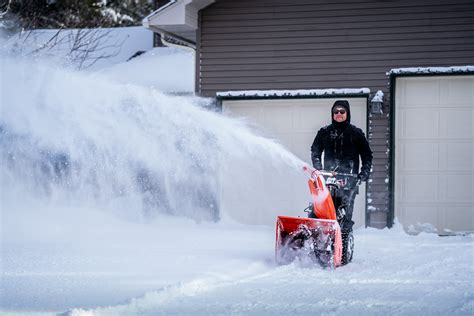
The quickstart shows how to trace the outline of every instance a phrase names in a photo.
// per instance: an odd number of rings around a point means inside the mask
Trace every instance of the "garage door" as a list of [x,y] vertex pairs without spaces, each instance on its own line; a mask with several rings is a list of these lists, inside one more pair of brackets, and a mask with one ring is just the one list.
[[396,79],[395,108],[395,214],[407,231],[433,230],[441,234],[449,234],[453,232],[474,231],[473,179],[474,175],[474,135],[473,131],[474,101],[474,76],[443,76],[441,77],[409,77]]
[[[319,128],[330,123],[330,109],[336,99],[276,99],[244,100],[223,100],[223,113],[233,116],[245,118],[252,125],[257,126],[261,133],[270,138],[275,139],[302,160],[310,164],[310,147]],[[246,200],[251,200],[243,210],[241,197],[236,197],[232,192],[233,183],[222,178],[221,205],[221,210],[238,221],[248,223],[250,217],[253,224],[274,224],[276,215],[304,216],[303,209],[309,205],[310,197],[306,177],[302,174],[296,177],[281,172],[277,173],[271,167],[247,172],[249,177],[255,177],[252,181],[257,188],[262,188],[267,191],[254,196],[251,189],[244,195]],[[367,98],[361,97],[359,98],[347,98],[351,106],[351,122],[365,130],[367,113]],[[365,186],[361,186],[360,194],[356,197],[356,208],[353,216],[357,226],[365,226]]]

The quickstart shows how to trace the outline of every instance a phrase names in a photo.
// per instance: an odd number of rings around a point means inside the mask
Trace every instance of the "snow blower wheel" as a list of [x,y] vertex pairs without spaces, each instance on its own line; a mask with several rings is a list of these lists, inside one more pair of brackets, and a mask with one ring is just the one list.
[[353,258],[354,248],[354,237],[352,231],[352,230],[348,233],[342,232],[342,265],[345,265],[351,262]]

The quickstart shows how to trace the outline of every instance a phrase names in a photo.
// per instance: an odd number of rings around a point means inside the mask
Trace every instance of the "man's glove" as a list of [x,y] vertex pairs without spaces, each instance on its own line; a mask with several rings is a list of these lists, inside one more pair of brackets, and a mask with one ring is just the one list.
[[360,172],[357,177],[357,178],[360,182],[365,181],[367,181],[369,177],[369,175],[365,173],[361,172]]
[[316,158],[312,161],[313,163],[313,167],[318,170],[322,170],[323,169],[321,161],[321,159],[317,158]]

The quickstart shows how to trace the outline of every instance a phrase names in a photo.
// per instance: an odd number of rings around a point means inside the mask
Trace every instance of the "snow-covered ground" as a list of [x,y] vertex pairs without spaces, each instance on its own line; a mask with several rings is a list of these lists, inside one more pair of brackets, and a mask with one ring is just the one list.
[[356,231],[356,253],[352,264],[332,270],[300,265],[297,261],[287,266],[276,266],[273,260],[274,228],[267,226],[246,226],[224,221],[216,224],[204,223],[197,224],[189,220],[163,217],[151,224],[136,224],[94,214],[90,214],[95,221],[82,228],[78,218],[56,218],[58,227],[48,218],[36,223],[43,228],[24,240],[9,240],[8,236],[4,238],[2,251],[3,269],[2,291],[3,311],[7,316],[27,311],[46,312],[52,315],[68,311],[68,315],[217,315],[241,314],[262,315],[448,315],[471,315],[474,307],[473,262],[473,236],[440,237],[425,233],[415,236],[408,235],[397,225],[392,230],[360,229]]
[[251,132],[243,123],[206,110],[206,99],[165,95],[148,71],[155,62],[161,78],[168,78],[166,92],[189,92],[189,80],[179,77],[189,72],[178,65],[192,67],[192,55],[155,50],[131,61],[96,73],[65,70],[45,62],[2,58],[1,94],[2,108],[0,120],[1,174],[0,315],[293,315],[472,315],[474,307],[474,239],[473,235],[444,237],[426,233],[415,236],[406,234],[398,223],[392,230],[361,229],[355,230],[356,250],[353,263],[332,271],[295,262],[286,266],[276,266],[273,259],[275,235],[273,223],[258,226],[238,224],[222,209],[217,222],[212,210],[212,198],[218,190],[216,174],[226,175],[226,170],[219,169],[218,163],[232,158],[235,196],[241,199],[243,209],[248,207],[245,194],[261,194],[262,189],[247,179],[248,166],[271,165],[290,174],[298,173],[302,162],[276,143]]

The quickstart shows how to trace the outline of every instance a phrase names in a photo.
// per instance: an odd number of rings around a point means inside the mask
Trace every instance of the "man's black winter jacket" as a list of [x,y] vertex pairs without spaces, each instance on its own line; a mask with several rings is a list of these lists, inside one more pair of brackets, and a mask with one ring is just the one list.
[[[333,123],[320,129],[317,134],[311,147],[311,155],[313,166],[319,170],[323,169],[323,165],[321,161],[321,156],[324,151],[324,170],[336,171],[338,172],[358,174],[361,181],[367,181],[369,176],[372,163],[372,152],[368,142],[362,130],[351,124],[346,124],[343,126],[337,126]],[[359,174],[359,155],[362,161],[362,166]]]

